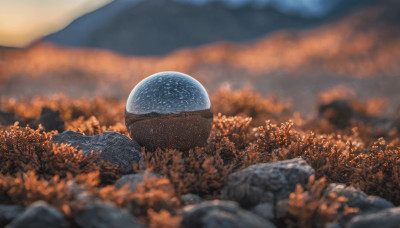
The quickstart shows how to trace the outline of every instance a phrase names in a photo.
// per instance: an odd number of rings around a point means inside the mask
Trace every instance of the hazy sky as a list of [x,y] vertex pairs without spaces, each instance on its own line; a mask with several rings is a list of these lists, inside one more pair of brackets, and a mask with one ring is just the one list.
[[0,45],[7,46],[18,46],[25,45],[34,40],[39,38],[44,35],[58,30],[64,27],[77,17],[112,1],[113,0],[0,0]]
[[263,7],[271,5],[284,12],[294,13],[306,16],[320,16],[328,11],[336,4],[344,0],[175,0],[173,1],[185,2],[195,4],[199,4],[199,5],[217,1],[219,2],[223,2],[229,5],[234,6],[241,6],[247,4],[251,4],[257,7]]

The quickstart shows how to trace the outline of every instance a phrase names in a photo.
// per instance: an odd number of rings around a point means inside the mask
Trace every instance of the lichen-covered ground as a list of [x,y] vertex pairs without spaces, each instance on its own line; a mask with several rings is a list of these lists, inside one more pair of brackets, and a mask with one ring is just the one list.
[[[292,109],[293,105],[277,97],[264,97],[249,90],[232,91],[227,89],[220,89],[211,96],[214,112],[214,123],[207,146],[188,151],[164,150],[148,151],[142,147],[143,163],[132,163],[135,174],[119,179],[129,173],[123,167],[101,159],[96,151],[90,155],[84,155],[68,144],[53,144],[52,136],[64,130],[71,130],[89,136],[112,130],[127,136],[123,118],[125,104],[123,100],[87,99],[72,99],[62,96],[47,98],[38,96],[23,100],[2,99],[0,117],[0,210],[3,214],[0,218],[0,226],[23,227],[32,223],[32,216],[48,213],[47,225],[56,224],[60,227],[95,227],[102,224],[126,227],[227,227],[233,226],[261,227],[319,227],[330,225],[355,227],[376,222],[367,212],[385,219],[377,222],[392,222],[394,228],[400,221],[394,219],[400,215],[397,209],[387,209],[400,204],[400,140],[400,115],[395,112],[392,116],[385,112],[385,99],[356,100],[353,96],[346,96],[346,91],[331,90],[321,93],[312,118],[305,118]],[[275,168],[251,165],[289,160],[302,157],[291,165],[277,162]]]

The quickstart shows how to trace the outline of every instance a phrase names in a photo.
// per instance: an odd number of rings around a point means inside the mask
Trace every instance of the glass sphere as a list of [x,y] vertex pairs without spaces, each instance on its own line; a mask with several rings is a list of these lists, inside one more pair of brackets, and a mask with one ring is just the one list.
[[146,78],[136,85],[129,95],[126,105],[125,116],[125,120],[126,126],[131,137],[141,145],[152,151],[158,148],[164,149],[168,148],[186,151],[197,146],[204,146],[209,136],[211,130],[213,118],[211,103],[206,90],[197,80],[185,74],[176,72],[169,71],[155,74]]

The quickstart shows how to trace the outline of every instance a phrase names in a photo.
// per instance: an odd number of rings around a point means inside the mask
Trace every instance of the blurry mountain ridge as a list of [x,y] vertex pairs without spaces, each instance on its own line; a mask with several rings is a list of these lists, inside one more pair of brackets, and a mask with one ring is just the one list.
[[213,1],[206,4],[198,5],[179,2],[183,0],[148,0],[144,1],[138,0],[116,0],[110,4],[78,19],[65,29],[48,36],[44,40],[67,46],[88,47],[107,49],[126,55],[155,55],[166,54],[180,48],[198,46],[221,41],[230,41],[241,42],[254,40],[274,31],[286,29],[301,29],[320,25],[339,17],[357,7],[361,5],[369,4],[372,0],[346,0],[344,4],[342,0],[335,0],[335,8],[321,17],[305,17],[291,13],[283,13],[270,5],[260,8],[255,8],[251,2],[237,7],[228,7],[220,1]]

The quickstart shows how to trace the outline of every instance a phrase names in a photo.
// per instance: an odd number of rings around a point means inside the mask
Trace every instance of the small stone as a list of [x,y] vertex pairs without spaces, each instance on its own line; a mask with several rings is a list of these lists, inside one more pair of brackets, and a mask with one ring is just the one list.
[[91,228],[144,228],[144,225],[137,221],[137,219],[131,215],[128,211],[119,209],[109,204],[104,203],[100,202],[90,203],[85,209],[77,212],[74,216],[74,220],[80,227]]
[[375,213],[369,213],[358,215],[352,218],[348,224],[347,223],[346,228],[374,228],[378,227],[387,228],[398,228],[400,224],[400,207],[396,207],[396,208],[385,209]]
[[153,151],[158,148],[164,149],[171,148],[186,151],[197,146],[204,146],[209,136],[212,126],[213,116],[210,99],[204,87],[196,80],[188,75],[176,72],[162,72],[150,76],[143,80],[133,89],[128,98],[126,105],[125,120],[128,131],[131,137],[147,149]]
[[47,107],[43,107],[42,109],[40,118],[37,120],[35,122],[36,125],[42,124],[42,125],[46,131],[49,131],[56,130],[59,132],[63,132],[64,130],[64,121],[60,118],[60,114],[58,110],[53,110]]
[[335,100],[331,102],[332,103],[321,105],[319,108],[319,115],[326,119],[332,124],[338,128],[341,129],[348,127],[350,124],[351,119],[353,116],[353,111],[351,107],[347,101],[343,100]]
[[1,110],[0,111],[0,125],[5,126],[13,125],[15,122],[20,121],[18,117],[13,113],[5,112]]
[[192,205],[201,203],[204,200],[201,197],[195,194],[186,194],[181,196],[181,201],[182,205]]
[[33,204],[27,208],[27,210],[15,219],[6,227],[9,228],[35,228],[39,227],[44,228],[65,228],[69,227],[68,223],[61,212],[49,205],[43,201],[38,201]]
[[124,186],[125,185],[129,185],[129,187],[128,189],[133,192],[134,191],[135,191],[138,185],[142,183],[143,179],[146,177],[147,179],[160,177],[157,174],[149,172],[143,172],[145,173],[141,173],[124,175],[120,178],[114,183],[114,186],[118,189]]
[[102,151],[99,159],[113,163],[118,165],[122,165],[129,173],[133,171],[132,163],[135,162],[141,163],[143,159],[141,152],[140,146],[135,142],[131,140],[126,136],[115,132],[111,132],[111,131],[92,136],[86,136],[73,131],[66,131],[62,133],[57,134],[52,137],[52,141],[56,143],[68,143],[73,146],[77,146],[78,150],[82,150],[83,155],[90,155],[93,150],[95,154]]
[[226,228],[231,228],[229,227],[238,228],[242,227],[251,228],[256,228],[260,227],[267,228],[273,228],[276,226],[268,221],[248,211],[244,210],[239,207],[237,203],[230,201],[220,201],[216,200],[214,201],[205,201],[199,204],[184,207],[182,211],[183,219],[182,223],[184,227],[189,228]]
[[240,171],[233,173],[228,176],[227,183],[223,191],[222,198],[226,200],[233,200],[237,202],[242,206],[246,208],[250,208],[261,203],[269,203],[273,204],[279,200],[282,200],[288,198],[290,193],[294,191],[297,184],[304,186],[308,183],[309,176],[314,175],[314,171],[302,158],[297,158],[289,160],[252,165]]
[[0,227],[3,227],[9,223],[14,219],[20,215],[25,211],[25,207],[18,205],[0,205]]

